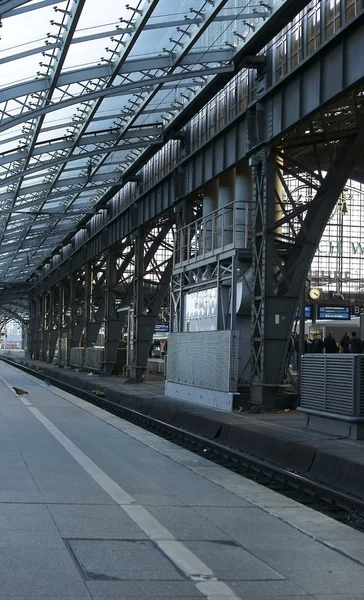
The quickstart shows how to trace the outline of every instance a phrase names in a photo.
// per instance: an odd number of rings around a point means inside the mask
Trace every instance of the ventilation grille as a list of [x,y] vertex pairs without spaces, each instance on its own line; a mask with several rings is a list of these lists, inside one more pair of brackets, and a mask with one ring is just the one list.
[[364,380],[364,371],[361,367],[364,357],[345,354],[329,355],[305,355],[302,359],[301,392],[301,408],[313,409],[348,416],[356,416],[358,403],[357,393],[359,392],[361,397],[360,408],[364,412],[364,395],[361,390],[364,386],[356,385],[358,381]]
[[359,383],[358,400],[358,407],[359,415],[357,416],[364,417],[364,355],[359,357],[360,370],[358,379]]

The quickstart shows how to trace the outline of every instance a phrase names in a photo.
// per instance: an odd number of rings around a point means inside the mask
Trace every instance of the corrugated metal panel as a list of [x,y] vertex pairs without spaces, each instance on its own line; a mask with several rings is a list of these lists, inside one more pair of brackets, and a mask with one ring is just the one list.
[[360,355],[359,367],[358,382],[359,387],[358,394],[358,406],[359,416],[364,417],[364,355]]
[[358,392],[362,397],[361,404],[364,414],[364,372],[361,376],[363,385],[356,386],[358,369],[363,362],[364,357],[347,354],[332,354],[322,355],[308,354],[302,357],[301,390],[301,408],[313,409],[343,415],[352,416],[356,415],[357,397]]
[[354,357],[347,355],[339,356],[331,355],[325,355],[326,369],[326,410],[332,412],[344,415],[353,415],[354,389],[354,382],[355,362]]
[[[239,339],[237,331],[213,331],[186,333],[169,333],[168,346],[167,380],[171,382],[220,391],[233,392],[237,390],[238,372],[238,359]],[[220,349],[220,352],[209,352],[211,347]]]
[[104,357],[104,347],[92,347],[86,348],[85,357],[85,367],[94,370],[101,370],[103,365]]
[[70,355],[70,365],[76,367],[82,367],[84,363],[84,348],[78,347],[73,347],[75,348],[71,348]]
[[325,355],[311,355],[309,354],[302,357],[301,388],[301,407],[313,408],[321,410],[325,410],[325,391],[326,385],[325,378],[323,375],[325,368]]

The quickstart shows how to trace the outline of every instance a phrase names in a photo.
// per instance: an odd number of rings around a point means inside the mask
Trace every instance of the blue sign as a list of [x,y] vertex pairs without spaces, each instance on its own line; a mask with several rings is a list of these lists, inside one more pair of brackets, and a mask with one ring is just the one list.
[[318,319],[337,320],[349,320],[351,317],[351,307],[325,306],[318,306]]
[[[311,320],[312,318],[312,305],[306,305],[305,308],[305,319],[307,319]],[[300,319],[300,309],[297,309],[296,315],[296,319]]]
[[167,324],[160,324],[155,326],[155,333],[164,333],[169,332],[169,325]]

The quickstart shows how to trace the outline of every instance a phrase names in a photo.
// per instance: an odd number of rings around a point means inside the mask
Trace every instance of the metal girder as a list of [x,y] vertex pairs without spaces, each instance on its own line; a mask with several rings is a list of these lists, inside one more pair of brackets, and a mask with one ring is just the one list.
[[[364,126],[359,133],[352,139],[343,143],[312,201],[308,202],[303,212],[296,212],[294,201],[289,195],[289,208],[284,207],[280,192],[277,188],[277,180],[282,181],[283,163],[277,163],[267,148],[253,158],[253,173],[255,210],[253,246],[252,323],[252,348],[251,403],[262,406],[271,406],[284,376],[287,367],[289,344],[296,308],[313,258],[323,231],[335,205],[344,188],[352,170],[363,151],[364,143]],[[281,234],[282,212],[290,217],[291,228],[289,241]]]
[[[59,180],[53,189],[57,189],[71,187],[70,191],[66,190],[61,194],[60,192],[47,197],[48,202],[53,198],[73,192],[72,186],[81,186],[88,183],[87,177],[70,177],[70,178]],[[93,182],[104,182],[104,186],[111,181],[110,185],[116,183],[121,183],[121,179],[119,180],[121,173],[117,171],[114,172],[97,174],[92,179],[89,187],[83,187],[82,192],[92,191],[92,189],[97,189],[97,186],[92,187]],[[42,183],[35,185],[22,187],[19,196],[24,197],[35,193],[48,191],[48,183]],[[0,201],[11,199],[13,196],[13,192],[0,192]],[[21,210],[28,207],[28,205],[23,204],[18,207]],[[39,204],[40,200],[33,201],[33,205]],[[2,210],[2,215],[4,212],[4,208]]]
[[[105,38],[109,38],[113,36],[119,36],[123,34],[131,34],[135,31],[133,27],[126,27],[80,36],[76,36],[71,40],[71,45]],[[0,59],[0,64],[4,64],[25,57],[37,54],[57,48],[61,47],[61,43],[48,43],[47,45],[34,47],[25,51],[8,56]],[[171,22],[159,22],[147,24],[144,28],[144,31],[165,28],[181,26],[186,26],[186,24],[203,24],[204,18],[195,18],[197,19],[179,20]],[[266,18],[270,14],[267,10],[266,12],[249,13],[245,13],[237,15],[219,15],[215,17],[215,21],[235,21],[246,19]],[[220,54],[228,54],[228,50],[214,51],[208,50],[204,52],[209,56],[211,52],[216,52]],[[142,61],[154,61],[151,58],[146,56]],[[53,4],[54,0],[48,0],[48,3],[44,2],[43,5]],[[136,65],[131,65],[132,61],[126,61],[132,68]],[[135,63],[141,61],[135,59]],[[21,14],[18,10],[16,14]],[[98,68],[95,65],[94,69]],[[151,68],[158,68],[153,66]],[[141,70],[145,70],[143,67]]]
[[[58,83],[58,80],[67,57],[68,50],[73,36],[81,16],[86,0],[70,0],[67,4],[67,9],[69,6],[69,12],[64,10],[60,29],[64,28],[62,35],[62,45],[58,54],[53,54],[54,62],[50,61],[48,69],[51,72],[50,76],[48,89],[40,101],[41,107],[46,108],[52,101],[53,95]],[[20,176],[16,181],[16,185],[12,202],[14,208],[26,170],[33,155],[36,143],[41,130],[46,113],[41,113],[38,116],[33,128],[31,129],[27,143],[27,154],[20,166],[19,171]],[[8,218],[3,232],[0,236],[0,246],[2,242],[9,218]]]
[[[62,88],[74,84],[97,79],[110,78],[114,72],[110,64],[101,64],[90,67],[71,71],[65,73],[60,76],[57,82],[57,87]],[[158,70],[168,70],[171,66],[171,55],[126,60],[115,76],[120,76],[133,73]],[[33,94],[48,91],[51,81],[49,77],[41,78],[6,87],[0,90],[0,102],[5,102],[16,98],[20,98],[31,93]],[[191,52],[181,61],[180,66],[189,66],[202,63],[205,64],[230,61],[233,57],[233,53],[232,49],[224,49],[220,50],[212,50]],[[61,44],[52,44],[39,48],[39,51],[47,51],[60,48]],[[25,51],[18,55],[13,55],[12,60],[28,56],[32,51]],[[10,56],[0,60],[0,64],[10,62]]]
[[[210,10],[203,12],[204,22],[201,27],[196,27],[194,33],[188,31],[188,41],[186,45],[181,44],[180,41],[175,42],[175,47],[171,50],[173,58],[168,72],[172,74],[175,69],[180,67],[182,62],[188,54],[191,49],[192,51],[193,46],[205,31],[214,18],[225,5],[228,0],[218,0]],[[127,124],[120,132],[120,141],[124,134],[133,124],[155,96],[162,88],[167,78],[172,75],[168,75],[158,84],[155,78],[154,89],[147,96],[138,107],[134,114],[131,115]],[[94,174],[104,163],[106,159],[102,159],[93,171]],[[192,75],[179,72],[177,76],[179,80],[184,78],[185,74],[188,78]],[[182,45],[182,49],[176,55],[176,49]],[[197,71],[194,71],[192,76],[197,78]],[[91,114],[91,118],[95,113],[95,107]],[[224,69],[227,67],[220,67],[219,70]],[[204,7],[208,3],[204,2]],[[119,63],[118,69],[121,67]],[[182,33],[181,38],[184,37]]]
[[[48,67],[50,74],[48,78],[48,86],[43,98],[41,98],[40,103],[44,108],[52,102],[52,97],[57,85],[63,66],[65,62],[70,44],[83,10],[86,0],[69,0],[66,7],[70,10],[63,13],[62,22],[59,28],[65,27],[61,36],[61,46],[58,53],[54,52],[52,56],[54,60],[53,64],[51,61]],[[41,114],[30,134],[27,141],[28,153],[24,164],[20,169],[25,170],[32,156],[45,116]],[[16,197],[18,189],[16,191],[15,197]]]
[[0,305],[0,314],[2,313],[6,315],[7,319],[7,321],[11,320],[15,320],[22,324],[25,327],[27,327],[28,321],[23,317],[16,311],[10,308]]
[[[9,17],[41,9],[41,8],[54,5],[55,0],[40,0],[36,2],[31,3],[31,0],[3,0],[0,6],[0,14],[2,19]],[[57,4],[61,4],[69,0],[57,0]]]
[[[230,129],[216,135],[214,140],[209,140],[209,147],[186,160],[186,165],[190,165],[188,176],[189,192],[196,188],[209,178],[215,176],[224,169],[228,167],[241,157],[246,155],[246,142],[248,138],[242,116],[231,123]],[[279,83],[276,88],[269,91],[269,100],[274,106],[275,114],[282,116],[273,122],[284,127],[291,118],[291,112],[296,109],[300,111],[301,119],[304,115],[303,109],[315,109],[316,95],[319,89],[306,82],[310,80],[311,72],[314,81],[317,77],[317,63],[328,66],[329,60],[326,64],[325,56],[321,53],[320,60],[317,56],[313,56],[293,74],[288,76],[286,80]],[[331,49],[335,50],[334,54],[338,55],[336,39],[326,44],[325,52],[331,53]],[[330,57],[332,67],[336,75],[343,74],[335,61],[335,57]],[[355,40],[353,36],[348,35],[345,40],[348,52],[352,52],[351,43]],[[324,84],[320,89],[320,100],[327,98]],[[343,76],[353,81],[354,72],[350,71]],[[315,102],[309,102],[308,94],[315,94]],[[322,81],[328,81],[328,75],[321,71]],[[126,222],[128,215],[119,220]],[[297,102],[300,93],[302,92],[301,101]],[[336,82],[332,89],[338,89]],[[304,73],[301,81],[300,72]],[[274,134],[279,135],[276,128]],[[261,103],[265,103],[264,96]],[[350,24],[347,29],[347,33],[351,26]],[[144,199],[140,203],[144,205]],[[353,48],[357,42],[357,37]],[[116,191],[111,189],[111,193]],[[159,189],[158,185],[155,190]]]
[[[91,151],[84,152],[77,155],[65,156],[56,159],[45,161],[40,164],[27,168],[27,174],[48,170],[53,166],[61,165],[67,163],[77,161],[97,155],[110,154],[121,151],[126,151],[139,148],[148,145],[158,144],[158,141],[155,140],[147,143],[129,144],[120,144],[109,147],[96,149]],[[10,183],[18,180],[22,177],[23,173],[17,173],[0,179],[0,187],[6,186]]]
[[[72,142],[72,140],[56,141],[50,140],[39,145],[37,144],[32,153],[32,157],[56,153],[60,151],[95,145],[103,143],[108,143],[117,142],[119,136],[114,133],[96,133],[82,137],[76,147]],[[126,135],[124,139],[142,138],[140,140],[152,141],[147,139],[152,136],[159,136],[162,132],[162,127],[153,127],[145,132],[131,131]],[[12,153],[7,153],[0,157],[0,165],[2,165],[21,160],[28,157],[28,150],[22,150]]]
[[4,16],[11,11],[12,11],[17,8],[30,2],[30,0],[3,0],[0,5],[0,14],[2,17]]
[[96,91],[83,94],[40,108],[25,112],[13,118],[4,118],[0,124],[0,132],[5,131],[22,123],[27,121],[76,104],[104,98],[122,93],[126,93],[138,88],[145,87],[146,82],[149,87],[162,85],[166,82],[184,79],[188,79],[219,73],[232,73],[234,69],[229,65],[222,67],[211,67],[194,71],[176,73],[159,77],[148,78],[148,79],[110,87]]
[[[201,8],[203,15],[201,12],[201,19],[203,19],[203,23],[196,21],[195,17],[192,19],[186,19],[185,26],[187,27],[189,37],[191,36],[187,41],[187,45],[184,45],[181,52],[175,52],[182,45],[180,40],[176,42],[174,48],[170,49],[173,53],[172,58],[172,65],[169,65],[170,60],[163,57],[164,65],[160,60],[157,65],[154,60],[152,63],[151,61],[150,66],[147,66],[148,69],[154,69],[158,68],[165,69],[169,68],[169,72],[174,69],[179,68],[186,68],[184,62],[185,60],[187,64],[190,61],[194,63],[198,58],[198,52],[194,51],[193,47],[196,42],[212,21],[216,18],[223,20],[225,15],[220,15],[218,14],[226,3],[224,0],[220,2],[211,3],[205,2],[201,2]],[[165,84],[165,79],[167,78],[162,78],[159,84],[157,80],[153,80],[151,83],[148,79],[148,85],[150,84],[152,91],[151,97],[147,98],[145,102],[148,103],[155,92],[156,93],[158,90],[158,86],[161,86]],[[37,113],[33,111],[29,111],[27,114],[27,119],[35,117],[40,120],[47,114],[53,110],[52,106],[46,106],[47,112],[45,113]],[[223,51],[224,55],[215,53],[211,53],[209,58],[217,60],[221,59],[225,60],[225,57],[228,51],[229,53],[229,61],[232,53],[231,49],[227,51]],[[33,143],[31,143],[31,148],[30,153],[34,156],[41,156],[42,148],[37,149],[34,145],[34,143],[37,135],[37,131],[34,137],[33,133]],[[187,74],[175,74],[178,78],[177,81],[179,81],[185,76],[187,80],[190,77],[196,77],[200,74],[198,71]],[[70,198],[68,205],[70,207],[74,200],[79,196],[79,192],[83,193],[81,190],[77,190],[75,197],[72,197],[72,194],[69,194],[67,189],[67,194],[65,195],[65,199]],[[150,5],[154,4],[149,2],[148,9],[150,9],[150,13],[147,17],[144,13],[141,18],[145,17],[145,21],[144,26],[147,26],[147,22],[148,18],[152,15],[154,8]],[[60,72],[58,75],[56,74],[53,80],[55,84],[55,88],[59,88],[62,75]],[[132,69],[138,69],[142,67],[141,63],[136,60],[132,60],[134,61],[129,61]],[[61,147],[54,148],[54,152],[61,151],[70,151],[72,154],[72,148],[67,148],[64,146],[64,142],[59,142],[63,146]],[[116,75],[123,75],[123,68],[128,69],[130,68],[122,65],[120,70],[120,60],[118,64],[119,71],[115,71]],[[45,166],[43,165],[37,165],[39,170],[30,171],[31,175],[34,175],[37,173],[41,173]],[[20,177],[17,188],[15,191],[15,195],[14,200],[16,200],[17,192],[22,193],[21,186],[21,177]],[[99,167],[106,161],[101,158],[101,160],[96,162],[99,163],[94,171],[96,172]],[[132,122],[140,113],[138,110],[134,115],[129,115]],[[65,40],[69,40],[69,46],[72,42],[72,38],[73,36],[68,33]],[[121,133],[121,135],[126,133],[131,124],[130,121]],[[50,186],[51,191],[55,183],[57,183],[58,174],[53,181]],[[62,162],[58,164],[53,163],[53,167],[61,166],[62,171],[62,167],[65,163]],[[202,56],[200,51],[200,59],[203,60],[208,53],[204,52]],[[8,178],[4,177],[0,184],[1,186],[5,181],[9,182]],[[125,56],[126,52],[124,50],[122,53],[122,59],[125,63]],[[213,74],[212,70],[206,71],[204,67],[203,73]],[[60,103],[57,105],[57,109],[64,107],[64,104]],[[106,152],[105,153],[101,152],[99,157],[105,156],[110,153]],[[28,169],[23,169],[24,175],[28,176]],[[83,157],[85,158],[92,157],[84,152]],[[6,156],[2,160],[4,161],[4,165],[8,164]],[[21,160],[23,158],[16,152],[16,157]],[[243,18],[243,12],[245,11],[240,11],[239,17]],[[26,108],[23,102],[23,109],[25,113]],[[98,94],[100,100],[102,100],[103,96]],[[232,21],[234,16],[232,13],[230,16]],[[47,200],[46,196],[44,198],[40,198],[40,200]],[[82,96],[78,97],[78,101],[81,101]],[[110,85],[110,78],[108,78],[108,85]],[[87,118],[83,125],[86,125],[88,118]],[[16,180],[14,180],[9,183],[16,183]],[[2,126],[6,126],[5,121],[2,124]],[[137,23],[136,21],[133,25],[136,27]],[[86,101],[89,102],[90,98],[89,96]],[[184,41],[188,36],[187,36],[183,38],[183,42]],[[153,91],[152,86],[156,86]],[[14,156],[9,159],[10,160],[14,159]],[[145,108],[147,104],[143,103]],[[171,79],[171,81],[175,81],[175,79]],[[16,123],[12,120],[12,124]],[[62,158],[57,156],[56,161],[58,158]],[[183,37],[181,33],[181,39]],[[78,76],[78,82],[80,79]],[[107,140],[105,143],[109,143]],[[15,175],[12,172],[11,175]],[[130,47],[128,45],[127,49]],[[112,141],[110,139],[110,144]],[[113,147],[112,151],[115,149]],[[47,195],[49,198],[49,193]],[[60,196],[57,194],[58,198]],[[27,233],[25,230],[25,235]],[[119,33],[122,35],[122,32]],[[22,100],[19,101],[22,103]],[[49,155],[49,152],[46,153]],[[135,36],[134,34],[133,40]],[[219,72],[221,72],[219,68]],[[67,72],[67,76],[69,75]]]
[[[74,145],[76,146],[79,140],[87,129],[93,117],[96,113],[101,103],[105,93],[111,88],[114,88],[113,84],[117,76],[120,69],[122,68],[133,49],[144,27],[153,13],[158,4],[159,0],[149,0],[148,5],[144,5],[142,10],[134,11],[134,14],[139,14],[133,24],[133,32],[127,43],[122,44],[118,41],[117,48],[124,46],[118,61],[113,66],[104,89],[98,90],[99,93],[92,99],[96,100],[90,112],[88,112],[80,130],[76,133],[74,140]],[[61,175],[63,167],[62,167],[54,178],[50,187],[50,192]],[[86,102],[86,103],[92,100],[90,97]],[[69,151],[72,153],[73,149]],[[121,140],[122,136],[118,139]]]
[[[248,36],[243,45],[237,49],[233,59],[236,72],[244,66],[244,57],[257,55],[261,50],[293,20],[295,16],[307,6],[310,0],[286,0],[282,3],[276,3],[268,18],[258,27],[255,32]],[[169,133],[181,130],[191,119],[191,114],[195,114],[205,106],[229,81],[229,75],[221,73],[212,79],[210,83],[206,85],[186,107],[181,110],[177,116],[168,123],[165,129],[165,136],[167,140]],[[137,173],[152,155],[152,151],[146,150],[124,173],[126,178]],[[303,100],[307,109],[310,105],[311,98],[304,98],[301,102],[297,102],[297,98],[301,94],[296,92],[293,100],[289,99],[282,111],[282,115],[287,107],[291,108],[299,104],[299,111],[303,106]],[[303,76],[299,89],[304,91],[309,96],[311,88]],[[337,76],[340,72],[333,68],[332,73]],[[337,61],[338,52],[333,59]],[[302,70],[302,65],[295,73]],[[346,40],[348,32],[346,27]],[[330,77],[326,80],[331,82]],[[361,50],[357,49],[360,55]],[[317,74],[315,73],[315,83]],[[276,118],[279,119],[279,113]],[[237,147],[241,146],[237,143]]]

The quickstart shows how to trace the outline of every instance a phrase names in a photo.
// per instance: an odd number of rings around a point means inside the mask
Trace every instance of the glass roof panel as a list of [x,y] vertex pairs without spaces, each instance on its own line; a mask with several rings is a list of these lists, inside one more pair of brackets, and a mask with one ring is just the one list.
[[[131,4],[123,0],[60,0],[39,9],[38,0],[21,3],[13,12],[3,14],[0,47],[0,208],[0,262],[2,258],[1,246],[15,239],[14,246],[32,245],[31,265],[37,265],[63,237],[67,231],[73,231],[83,216],[80,212],[100,201],[122,174],[151,143],[161,139],[163,129],[194,97],[193,90],[200,91],[223,65],[230,65],[238,42],[234,32],[245,32],[247,19],[252,5],[251,0],[178,0],[134,0]],[[9,279],[10,267],[2,270],[0,278]],[[57,213],[50,217],[42,214],[51,208]],[[255,23],[258,19],[251,13],[248,22]],[[17,255],[15,249],[7,264]],[[68,216],[66,211],[78,213]]]

